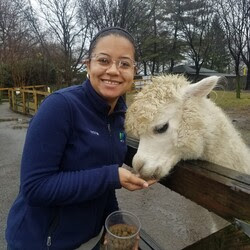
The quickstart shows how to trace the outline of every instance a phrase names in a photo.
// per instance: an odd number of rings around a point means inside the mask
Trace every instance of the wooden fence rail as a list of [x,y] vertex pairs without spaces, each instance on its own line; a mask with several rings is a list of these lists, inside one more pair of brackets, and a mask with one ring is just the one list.
[[[230,169],[207,162],[201,161],[183,161],[178,164],[170,175],[160,181],[161,184],[182,195],[216,214],[230,222],[231,224],[223,229],[205,238],[184,249],[193,250],[213,250],[217,249],[248,250],[250,249],[250,176]],[[137,150],[139,140],[129,137],[127,139],[128,148],[130,157],[133,157]],[[248,233],[249,237],[245,234]]]

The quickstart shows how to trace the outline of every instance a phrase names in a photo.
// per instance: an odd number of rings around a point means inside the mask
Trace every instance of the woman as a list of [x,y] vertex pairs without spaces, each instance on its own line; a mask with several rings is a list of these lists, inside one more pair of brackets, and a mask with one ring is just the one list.
[[75,249],[79,247],[86,249],[98,249],[98,243],[101,237],[105,218],[112,212],[119,209],[114,190],[123,187],[132,191],[147,187],[156,181],[146,181],[136,176],[121,166],[125,160],[126,148],[124,132],[124,117],[126,106],[121,96],[130,88],[135,72],[135,47],[133,37],[126,31],[120,28],[106,28],[98,33],[91,42],[89,50],[89,56],[86,62],[89,79],[84,84],[60,90],[47,97],[32,120],[28,129],[22,157],[20,191],[9,213],[6,232],[7,243],[10,250],[67,249]]

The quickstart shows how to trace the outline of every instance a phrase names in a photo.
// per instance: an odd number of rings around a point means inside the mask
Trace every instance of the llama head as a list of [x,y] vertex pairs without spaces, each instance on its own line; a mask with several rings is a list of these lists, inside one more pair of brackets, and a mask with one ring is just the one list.
[[127,112],[125,126],[128,133],[140,139],[139,142],[138,150],[133,160],[133,167],[143,178],[154,178],[159,179],[167,175],[172,168],[182,159],[198,159],[203,152],[204,144],[203,132],[206,126],[203,116],[207,106],[211,105],[211,101],[207,99],[207,96],[217,83],[218,77],[214,76],[206,78],[194,84],[190,84],[184,76],[170,75],[153,78],[152,84],[145,87],[135,98]]

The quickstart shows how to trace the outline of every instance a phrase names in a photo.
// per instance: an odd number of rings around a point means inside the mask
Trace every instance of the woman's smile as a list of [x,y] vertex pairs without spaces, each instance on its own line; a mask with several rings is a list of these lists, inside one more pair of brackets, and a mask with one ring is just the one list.
[[116,86],[120,84],[121,84],[121,82],[112,80],[108,80],[104,79],[102,80],[104,84],[109,85]]

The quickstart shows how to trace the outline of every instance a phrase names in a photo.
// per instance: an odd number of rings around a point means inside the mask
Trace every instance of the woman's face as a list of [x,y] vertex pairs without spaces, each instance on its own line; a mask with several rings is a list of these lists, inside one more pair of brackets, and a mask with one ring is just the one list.
[[[133,81],[134,76],[135,72],[134,59],[134,48],[131,42],[122,36],[112,35],[107,36],[103,37],[97,42],[96,46],[93,51],[90,59],[87,63],[87,69],[90,80],[91,83],[96,92],[106,100],[113,109],[119,97],[125,93],[130,88]],[[120,67],[118,65],[120,60]],[[131,63],[133,64],[131,67]]]

